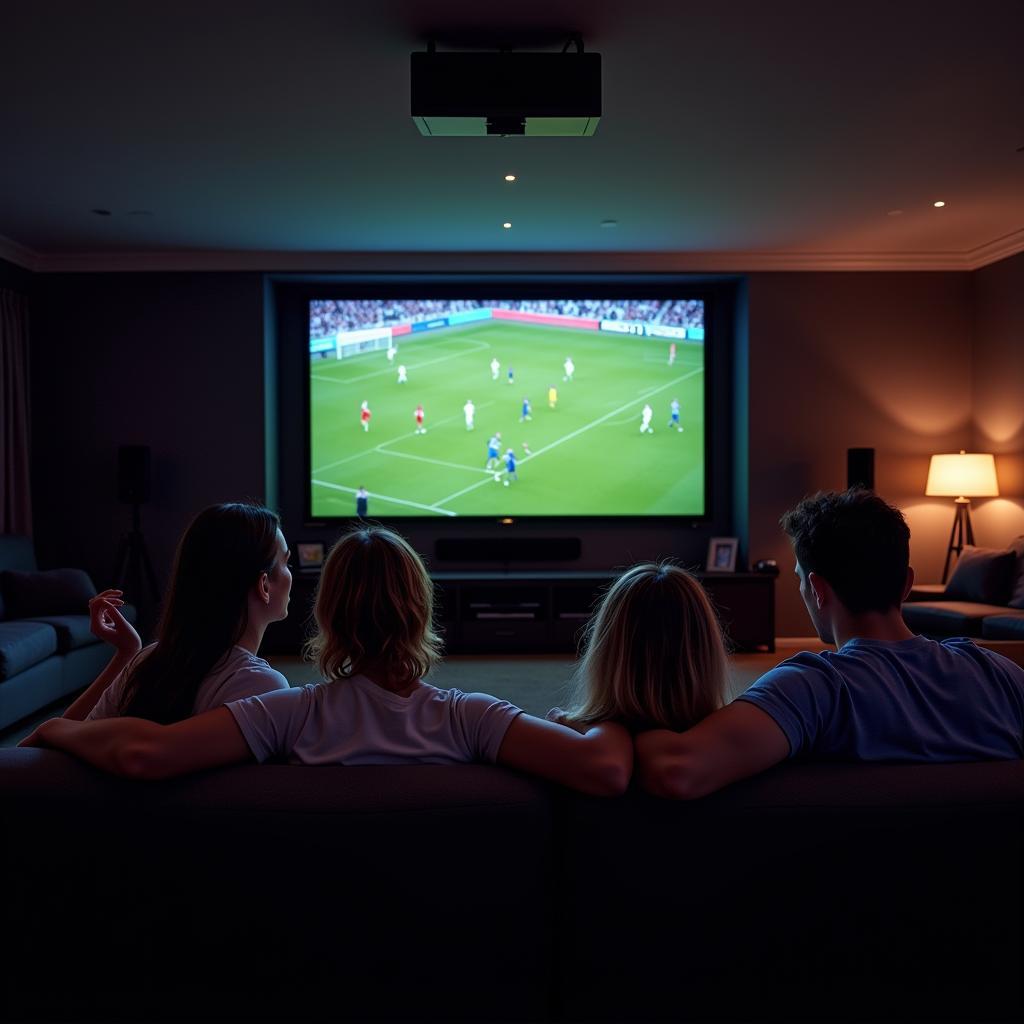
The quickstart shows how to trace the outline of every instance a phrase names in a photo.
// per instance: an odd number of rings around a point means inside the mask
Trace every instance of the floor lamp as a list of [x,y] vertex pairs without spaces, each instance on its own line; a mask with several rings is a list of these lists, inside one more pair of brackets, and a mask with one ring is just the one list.
[[931,458],[925,496],[955,497],[956,510],[945,560],[941,583],[946,584],[953,552],[959,557],[964,546],[975,544],[970,517],[970,497],[998,496],[999,492],[993,454],[967,453],[962,449],[958,454],[935,454]]

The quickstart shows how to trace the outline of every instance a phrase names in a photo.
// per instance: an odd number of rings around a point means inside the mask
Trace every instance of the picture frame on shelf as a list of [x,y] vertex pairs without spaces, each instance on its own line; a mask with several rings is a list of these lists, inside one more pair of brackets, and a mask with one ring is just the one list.
[[716,537],[709,540],[706,564],[706,571],[713,572],[735,572],[738,548],[738,537]]
[[318,570],[322,568],[325,555],[324,544],[320,542],[303,542],[296,545],[298,564],[299,570]]

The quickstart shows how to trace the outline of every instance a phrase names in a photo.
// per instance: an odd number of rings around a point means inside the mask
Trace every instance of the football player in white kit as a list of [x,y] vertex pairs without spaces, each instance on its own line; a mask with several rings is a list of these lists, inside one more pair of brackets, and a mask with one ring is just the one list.
[[642,411],[642,422],[640,428],[640,433],[649,433],[653,434],[653,428],[650,424],[653,414],[652,408],[649,404],[645,404]]

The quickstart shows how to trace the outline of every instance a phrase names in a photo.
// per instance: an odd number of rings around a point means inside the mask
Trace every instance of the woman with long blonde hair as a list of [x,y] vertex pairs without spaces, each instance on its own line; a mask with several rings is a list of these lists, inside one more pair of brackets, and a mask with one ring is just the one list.
[[620,723],[633,733],[659,728],[680,731],[690,728],[723,705],[727,675],[726,652],[717,615],[702,585],[691,573],[669,561],[634,565],[614,581],[602,597],[586,629],[581,659],[574,678],[574,692],[568,710],[554,709],[548,717],[577,729],[608,721]]

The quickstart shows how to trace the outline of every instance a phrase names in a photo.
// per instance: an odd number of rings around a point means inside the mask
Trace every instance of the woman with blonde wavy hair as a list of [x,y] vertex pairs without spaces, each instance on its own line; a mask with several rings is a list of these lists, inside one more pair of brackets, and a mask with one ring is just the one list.
[[598,796],[623,793],[632,772],[633,749],[629,732],[618,722],[576,722],[572,728],[529,716],[505,700],[485,694],[439,689],[422,680],[439,661],[441,644],[433,628],[433,586],[422,560],[404,539],[390,529],[363,524],[338,540],[325,561],[313,611],[318,631],[306,646],[325,679],[318,683],[239,700],[170,726],[132,718],[87,722],[55,720],[42,724],[22,745],[59,747],[102,769],[136,778],[163,778],[236,762],[277,760],[295,764],[340,765],[490,762],[533,773]]
[[670,561],[635,565],[623,573],[606,591],[586,629],[583,652],[574,680],[574,694],[568,710],[552,709],[550,719],[575,728],[584,728],[598,722],[614,721],[634,733],[657,728],[684,731],[723,705],[727,673],[726,654],[718,619],[705,590],[693,575]]

